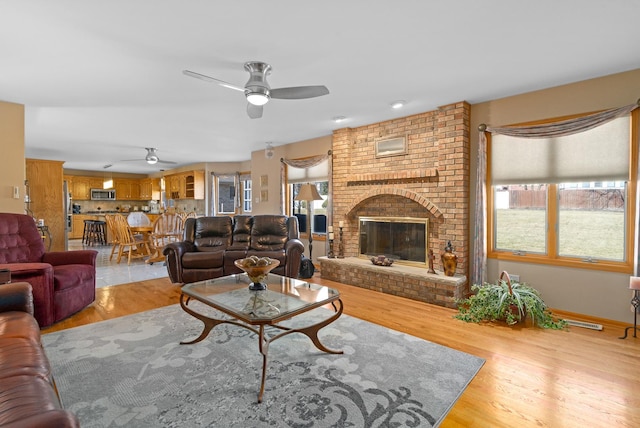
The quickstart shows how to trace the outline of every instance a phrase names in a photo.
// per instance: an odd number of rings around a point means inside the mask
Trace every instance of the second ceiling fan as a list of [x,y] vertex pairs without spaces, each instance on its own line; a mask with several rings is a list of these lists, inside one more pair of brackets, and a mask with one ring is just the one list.
[[323,85],[279,88],[271,89],[267,81],[267,77],[271,71],[271,66],[263,62],[251,61],[244,64],[245,70],[249,72],[250,76],[244,87],[237,86],[219,79],[208,76],[188,70],[182,70],[185,75],[218,84],[221,86],[243,92],[248,102],[247,107],[247,113],[250,118],[255,119],[262,117],[263,111],[263,107],[271,98],[278,99],[302,99],[318,97],[329,94],[328,88]]

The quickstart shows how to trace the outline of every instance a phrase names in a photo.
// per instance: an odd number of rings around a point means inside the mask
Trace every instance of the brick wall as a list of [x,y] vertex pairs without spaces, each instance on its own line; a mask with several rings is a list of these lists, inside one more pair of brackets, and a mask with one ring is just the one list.
[[[468,276],[469,243],[469,214],[470,126],[469,122],[470,106],[465,101],[441,107],[437,110],[360,127],[336,130],[333,135],[333,223],[336,227],[339,221],[344,221],[344,251],[346,257],[358,257],[357,220],[358,216],[404,216],[429,218],[429,247],[436,255],[436,269],[442,269],[439,256],[450,239],[459,259],[457,274]],[[375,158],[375,141],[405,136],[407,143],[407,154]]]

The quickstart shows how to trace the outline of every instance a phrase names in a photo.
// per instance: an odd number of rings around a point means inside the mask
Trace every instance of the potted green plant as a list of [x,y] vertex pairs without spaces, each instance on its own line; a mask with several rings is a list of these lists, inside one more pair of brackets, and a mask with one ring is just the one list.
[[556,318],[544,302],[537,290],[527,284],[518,282],[512,282],[507,272],[503,270],[497,283],[486,283],[481,286],[473,284],[472,289],[475,293],[468,298],[458,302],[459,313],[454,317],[467,322],[504,321],[510,326],[525,320],[528,316],[534,325],[544,328],[563,329],[569,326],[565,320]]

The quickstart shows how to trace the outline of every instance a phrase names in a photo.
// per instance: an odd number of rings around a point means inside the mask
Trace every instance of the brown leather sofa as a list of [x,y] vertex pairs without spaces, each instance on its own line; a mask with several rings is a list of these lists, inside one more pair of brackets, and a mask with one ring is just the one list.
[[170,278],[173,283],[187,283],[234,274],[243,272],[234,265],[235,260],[255,255],[259,257],[269,257],[280,261],[280,265],[271,272],[276,274],[294,278],[298,277],[304,246],[300,240],[297,218],[280,215],[237,215],[233,217],[223,216],[191,218],[186,220],[182,241],[169,244],[163,249]]
[[33,300],[31,284],[24,282],[0,285],[0,426],[16,428],[57,427],[80,427],[79,422],[74,414],[64,409],[56,389],[49,362],[40,341],[40,330],[37,322],[33,315]]

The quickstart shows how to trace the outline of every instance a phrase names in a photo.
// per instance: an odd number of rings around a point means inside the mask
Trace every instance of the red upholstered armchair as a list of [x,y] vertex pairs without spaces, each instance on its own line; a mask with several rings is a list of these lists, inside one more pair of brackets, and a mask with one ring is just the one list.
[[34,315],[40,326],[45,327],[61,320],[83,309],[95,300],[96,259],[97,251],[87,250],[56,252],[46,252],[44,244],[33,218],[22,214],[0,213],[0,269],[10,269],[12,282],[28,282],[32,285],[34,302]]

